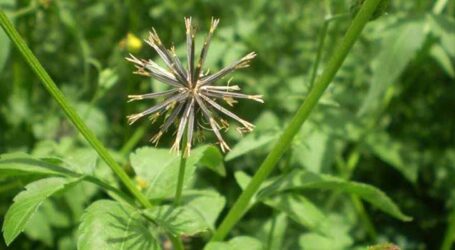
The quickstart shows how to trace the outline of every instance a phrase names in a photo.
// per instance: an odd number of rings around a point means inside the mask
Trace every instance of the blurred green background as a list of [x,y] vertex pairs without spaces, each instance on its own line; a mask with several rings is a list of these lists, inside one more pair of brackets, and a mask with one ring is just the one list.
[[[178,54],[184,59],[185,47],[184,16],[191,16],[198,27],[197,43],[201,45],[213,16],[222,19],[213,39],[206,64],[213,71],[253,50],[259,54],[250,67],[234,74],[234,81],[247,93],[263,94],[265,105],[243,100],[234,108],[235,112],[255,124],[257,128],[252,134],[242,137],[231,128],[227,134],[227,142],[234,148],[225,158],[227,177],[214,176],[209,172],[201,172],[199,176],[225,196],[229,207],[241,191],[232,174],[239,169],[252,175],[309,90],[313,68],[318,52],[318,40],[328,17],[336,16],[328,25],[325,41],[321,49],[320,73],[342,37],[360,1],[337,0],[313,1],[284,0],[280,1],[211,1],[207,0],[169,1],[148,0],[138,1],[0,0],[0,7],[6,11],[23,37],[54,80],[96,134],[112,151],[120,162],[127,164],[128,154],[136,148],[145,145],[158,126],[144,120],[132,126],[127,125],[125,116],[142,110],[151,103],[126,103],[126,96],[163,89],[164,84],[131,73],[135,69],[124,58],[129,53],[158,60],[156,53],[142,41],[153,26],[167,46],[175,45]],[[413,217],[412,222],[401,222],[367,205],[361,214],[349,197],[320,192],[306,191],[318,207],[333,219],[333,226],[340,236],[336,244],[344,250],[381,242],[392,242],[406,249],[440,249],[447,234],[455,234],[455,211],[455,38],[454,1],[393,0],[368,25],[331,85],[279,165],[280,173],[297,167],[372,184],[382,190],[394,200],[404,213]],[[70,161],[87,162],[88,145],[77,133],[2,31],[0,31],[0,153],[22,151],[41,157],[55,156]],[[82,211],[90,201],[104,196],[93,187],[66,196],[46,205],[21,237],[12,244],[11,249],[75,249],[75,234]],[[320,240],[293,221],[287,225],[283,249],[319,249]],[[269,221],[273,213],[269,207],[255,206],[233,232],[264,237],[256,229],[258,225]],[[0,182],[0,213],[3,217],[13,198],[29,180],[22,178],[2,178]],[[160,147],[169,148],[172,138],[172,132],[160,142]],[[216,142],[209,132],[205,141]]]

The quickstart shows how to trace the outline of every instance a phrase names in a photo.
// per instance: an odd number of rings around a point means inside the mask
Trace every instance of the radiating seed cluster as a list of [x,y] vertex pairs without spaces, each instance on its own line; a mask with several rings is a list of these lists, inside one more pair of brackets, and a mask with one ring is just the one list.
[[[177,56],[173,46],[169,50],[165,47],[154,29],[150,32],[149,37],[145,40],[158,54],[164,62],[167,70],[151,60],[138,59],[132,55],[125,59],[135,64],[137,69],[135,73],[154,78],[170,86],[170,89],[162,92],[149,93],[141,95],[129,95],[129,101],[160,98],[164,100],[142,112],[128,116],[129,125],[148,115],[153,122],[162,115],[165,117],[158,133],[152,137],[151,142],[157,143],[162,135],[175,123],[177,128],[175,141],[171,149],[179,152],[186,128],[187,143],[185,149],[185,155],[189,155],[195,131],[206,127],[203,123],[207,124],[216,136],[223,152],[230,150],[219,131],[228,127],[229,123],[221,117],[226,116],[238,121],[243,126],[238,129],[239,133],[253,131],[254,125],[242,119],[221,105],[217,101],[222,100],[232,107],[238,99],[250,99],[263,103],[262,97],[258,95],[247,95],[237,92],[241,89],[236,85],[229,85],[229,80],[227,86],[215,86],[216,82],[237,69],[248,67],[251,60],[257,55],[253,51],[239,60],[213,74],[204,73],[202,69],[209,47],[212,36],[220,20],[212,18],[210,30],[205,40],[196,65],[195,60],[195,29],[191,23],[191,18],[185,18],[187,51],[187,65],[186,70]],[[199,116],[203,121],[196,121]]]

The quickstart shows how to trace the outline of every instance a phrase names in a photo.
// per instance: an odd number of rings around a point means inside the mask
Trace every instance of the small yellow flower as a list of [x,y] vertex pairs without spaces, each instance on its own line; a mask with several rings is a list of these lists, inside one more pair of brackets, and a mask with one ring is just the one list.
[[142,48],[143,44],[141,40],[138,37],[131,33],[128,33],[125,41],[127,50],[134,53],[139,51]]

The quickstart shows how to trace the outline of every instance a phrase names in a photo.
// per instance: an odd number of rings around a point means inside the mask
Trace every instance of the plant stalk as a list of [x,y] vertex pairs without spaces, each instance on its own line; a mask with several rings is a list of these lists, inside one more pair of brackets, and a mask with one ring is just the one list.
[[345,17],[349,16],[348,14],[344,14],[336,15],[332,16],[330,10],[330,5],[327,5],[328,12],[327,16],[324,21],[318,40],[317,52],[315,61],[312,70],[310,77],[309,87],[310,91],[313,86],[317,76],[317,72],[319,68],[320,61],[322,56],[323,48],[328,31],[329,26],[331,22]]
[[361,7],[358,13],[352,22],[345,35],[341,43],[330,60],[327,67],[322,74],[317,80],[315,84],[291,121],[273,148],[259,168],[246,188],[242,193],[224,219],[210,241],[219,241],[223,240],[232,228],[241,218],[246,212],[248,206],[253,196],[267,177],[273,170],[283,154],[290,144],[302,125],[318,102],[325,90],[332,81],[348,54],[366,24],[370,19],[381,0],[366,0]]
[[0,25],[11,40],[16,46],[26,61],[39,78],[42,84],[55,100],[76,128],[96,151],[98,154],[106,163],[118,177],[123,184],[140,203],[145,207],[149,208],[153,206],[148,199],[140,192],[124,170],[121,167],[112,157],[104,146],[96,137],[83,121],[72,106],[71,106],[57,86],[43,67],[9,20],[3,11],[0,9]]
[[184,145],[181,151],[180,162],[178,178],[177,186],[175,196],[174,203],[175,207],[180,205],[183,188],[184,177],[186,168],[186,162],[187,158],[185,154],[187,148],[186,133],[185,131],[182,144]]
[[441,248],[441,250],[450,250],[455,240],[455,210],[452,210],[451,214],[449,214],[448,221],[448,225]]

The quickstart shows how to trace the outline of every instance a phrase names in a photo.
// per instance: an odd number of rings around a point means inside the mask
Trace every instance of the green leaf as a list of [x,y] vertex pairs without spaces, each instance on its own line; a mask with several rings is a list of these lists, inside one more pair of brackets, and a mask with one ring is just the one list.
[[[130,162],[138,177],[145,182],[146,187],[145,192],[146,196],[151,199],[160,199],[169,197],[175,193],[179,169],[180,156],[171,152],[167,149],[160,149],[149,147],[144,147],[137,150],[130,155]],[[196,164],[200,162],[209,146],[203,146],[197,148],[192,151],[186,162],[184,181],[184,186],[188,184],[193,176],[196,168]]]
[[104,69],[100,72],[98,80],[99,89],[100,93],[98,93],[98,96],[104,96],[105,92],[112,88],[117,82],[119,77],[115,71],[109,68],[105,69]]
[[256,237],[267,246],[271,249],[284,249],[284,243],[288,241],[288,238],[286,237],[286,233],[288,226],[288,219],[287,215],[283,213],[275,214],[269,220],[265,222],[257,232]]
[[223,155],[217,147],[213,146],[208,146],[206,150],[204,152],[203,156],[200,160],[199,164],[204,167],[208,167],[207,168],[224,177],[226,176],[226,172],[225,167],[223,161]]
[[339,215],[332,214],[332,215],[327,216],[321,227],[322,232],[318,233],[314,232],[305,233],[300,236],[299,241],[300,248],[305,250],[322,249],[329,249],[334,250],[341,249],[352,249],[353,240],[350,234],[351,228],[351,224],[348,222],[345,214]]
[[14,203],[8,210],[5,216],[5,220],[2,228],[5,241],[8,246],[24,229],[26,227],[29,220],[46,199],[57,192],[65,189],[71,184],[77,183],[81,179],[54,177],[49,177],[51,178],[42,179],[29,184],[25,188],[27,189],[19,193],[14,199]]
[[47,175],[70,176],[77,176],[77,174],[65,168],[51,164],[45,161],[35,159],[28,155],[23,153],[12,153],[0,155],[0,177],[12,176],[23,175]]
[[209,227],[202,215],[197,211],[185,206],[181,206],[177,207],[167,205],[163,205],[146,210],[145,214],[150,218],[162,229],[166,232],[172,233],[174,235],[180,235],[191,236],[203,232],[208,231]]
[[[250,182],[252,178],[245,173],[240,171],[238,171],[234,173],[234,177],[235,177],[237,183],[238,183],[242,190],[245,190],[247,186]],[[274,181],[271,180],[266,180],[261,186],[259,190],[263,189],[269,185]],[[257,202],[258,198],[257,197],[257,192],[250,200],[250,206]]]
[[431,33],[440,39],[440,44],[447,52],[451,57],[455,57],[455,49],[453,45],[455,44],[455,20],[453,17],[445,15],[428,15],[427,18]]
[[295,160],[299,163],[306,169],[315,172],[319,172],[329,166],[333,159],[334,155],[333,151],[334,146],[333,139],[327,130],[324,130],[319,126],[313,123],[307,123],[307,126],[304,126],[296,139],[293,140],[292,149],[293,154],[292,155]]
[[326,249],[337,250],[351,249],[349,247],[352,243],[352,239],[350,242],[348,238],[346,238],[338,239],[330,237],[315,233],[306,233],[299,238],[299,244],[302,250]]
[[389,243],[383,243],[381,244],[370,246],[366,249],[368,250],[398,250],[400,249],[397,245]]
[[[315,229],[319,228],[321,224],[325,219],[325,215],[310,201],[304,197],[300,195],[289,193],[282,194],[262,197],[263,199],[257,195],[252,198],[250,205],[251,205],[258,201],[264,202],[267,205],[279,211],[283,212],[290,218],[296,222],[307,227],[311,229]],[[240,186],[244,190],[251,179],[251,177],[242,172],[236,172],[235,177]],[[267,190],[267,186],[272,183],[269,181],[262,185],[261,190]]]
[[278,133],[273,133],[275,134],[259,134],[261,135],[254,134],[250,134],[246,136],[237,144],[233,147],[231,151],[226,155],[225,159],[228,161],[232,160],[249,152],[257,149],[272,143],[277,139],[279,135]]
[[310,189],[325,189],[344,192],[357,195],[360,198],[368,202],[375,207],[388,214],[398,219],[405,221],[410,221],[412,218],[402,213],[396,204],[384,193],[378,189],[370,185],[346,180],[332,176],[312,173],[302,170],[297,170],[281,177],[271,185],[260,191],[258,195],[259,199],[264,199],[272,195],[289,190]]
[[289,217],[296,222],[307,227],[311,229],[316,229],[321,227],[321,223],[325,220],[325,215],[310,201],[303,196],[293,193],[285,193],[269,197],[263,201],[265,204],[285,213]]
[[455,72],[454,67],[450,58],[446,51],[443,49],[441,45],[437,44],[435,44],[431,49],[430,53],[433,58],[434,58],[450,77],[454,78],[455,76]]
[[150,223],[142,216],[141,211],[134,208],[128,205],[109,200],[99,200],[90,205],[81,219],[81,223],[78,230],[78,241],[77,245],[79,250],[92,250],[97,249],[102,250],[106,249],[113,250],[128,250],[161,249],[156,237],[153,233]]
[[374,154],[382,160],[388,163],[397,170],[407,179],[412,183],[416,183],[418,172],[419,166],[422,161],[420,152],[412,149],[414,148],[410,145],[406,145],[392,138],[386,133],[373,133],[368,136],[365,141],[367,148]]
[[69,151],[65,154],[65,162],[68,167],[77,173],[93,175],[96,169],[98,161],[98,156],[95,150],[88,148],[77,148]]
[[54,246],[53,245],[54,237],[51,226],[47,219],[49,218],[43,213],[41,209],[40,209],[32,216],[31,216],[27,223],[27,225],[24,230],[24,232],[27,236],[29,238],[34,240],[38,240],[42,242],[46,245],[50,247]]
[[227,242],[211,242],[205,246],[204,250],[246,250],[244,249],[253,250],[264,250],[263,246],[261,242],[255,238],[246,236],[239,236],[232,239]]
[[185,207],[193,210],[200,214],[203,218],[205,222],[212,230],[215,229],[215,223],[217,219],[224,207],[226,202],[226,199],[218,193],[214,191],[208,190],[188,190],[183,193],[182,201]]
[[372,63],[372,69],[373,73],[370,88],[363,104],[359,112],[364,115],[369,111],[376,109],[381,102],[383,96],[388,87],[396,81],[411,60],[422,46],[424,42],[426,35],[424,31],[424,21],[423,17],[418,19],[407,20],[392,28],[383,39],[379,54]]

